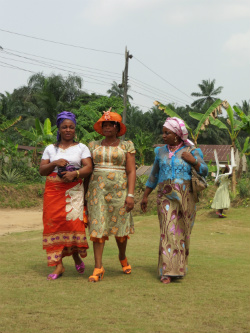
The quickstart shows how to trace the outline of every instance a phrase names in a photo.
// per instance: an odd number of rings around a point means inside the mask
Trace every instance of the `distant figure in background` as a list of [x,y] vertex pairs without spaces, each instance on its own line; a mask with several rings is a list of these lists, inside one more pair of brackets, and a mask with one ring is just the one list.
[[216,209],[217,209],[216,215],[217,214],[220,218],[224,218],[227,216],[223,214],[223,209],[228,209],[230,206],[230,201],[229,190],[228,188],[230,180],[228,179],[232,176],[230,175],[226,175],[224,174],[229,172],[229,167],[227,164],[223,172],[223,175],[221,175],[217,182],[220,183],[219,187],[216,192],[212,203],[211,208]]
[[80,255],[83,259],[87,254],[88,245],[86,237],[84,221],[83,202],[84,191],[82,178],[89,176],[92,171],[92,162],[90,152],[86,145],[74,141],[76,124],[75,115],[70,112],[64,111],[57,115],[57,125],[58,129],[57,138],[57,143],[47,146],[44,151],[40,165],[39,171],[42,176],[46,176],[43,210],[43,222],[44,226],[43,237],[43,247],[47,252],[47,256],[48,266],[55,267],[53,273],[48,275],[47,280],[54,280],[61,276],[65,270],[62,261],[63,257],[72,255],[75,263],[75,267],[79,274],[83,274],[85,266],[79,256]]

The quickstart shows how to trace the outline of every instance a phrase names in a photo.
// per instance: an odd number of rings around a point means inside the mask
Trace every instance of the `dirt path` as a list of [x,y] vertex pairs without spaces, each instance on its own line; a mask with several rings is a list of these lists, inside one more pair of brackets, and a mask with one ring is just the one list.
[[33,210],[35,209],[17,209],[19,210],[11,209],[0,209],[0,236],[15,232],[19,232],[35,230],[39,230],[43,228],[42,219],[42,209]]

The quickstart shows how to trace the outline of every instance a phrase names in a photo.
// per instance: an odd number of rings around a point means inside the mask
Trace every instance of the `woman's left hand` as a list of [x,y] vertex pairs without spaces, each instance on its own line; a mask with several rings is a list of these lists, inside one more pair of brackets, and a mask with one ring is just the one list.
[[125,202],[124,207],[125,207],[127,212],[130,212],[134,207],[134,198],[130,197],[127,196]]
[[62,182],[68,183],[73,181],[76,177],[76,172],[74,171],[65,171],[60,174],[63,174],[62,180],[64,181]]
[[196,162],[196,160],[194,156],[190,153],[188,152],[183,152],[181,156],[182,159],[188,163],[192,165]]

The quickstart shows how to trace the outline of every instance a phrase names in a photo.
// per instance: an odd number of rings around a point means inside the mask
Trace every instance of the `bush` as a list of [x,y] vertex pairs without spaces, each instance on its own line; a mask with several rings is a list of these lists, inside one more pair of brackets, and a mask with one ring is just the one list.
[[250,196],[250,183],[249,178],[245,176],[246,177],[244,177],[239,180],[237,185],[240,197],[243,199],[245,198],[249,198]]

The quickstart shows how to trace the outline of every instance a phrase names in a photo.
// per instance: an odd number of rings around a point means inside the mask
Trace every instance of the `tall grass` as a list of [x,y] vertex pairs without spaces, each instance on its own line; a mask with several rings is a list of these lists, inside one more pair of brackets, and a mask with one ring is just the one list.
[[220,219],[210,210],[199,210],[191,238],[191,247],[189,263],[189,271],[186,277],[167,286],[160,283],[156,273],[159,232],[157,216],[141,216],[135,218],[136,232],[129,241],[127,255],[132,268],[132,275],[124,275],[119,264],[115,241],[112,237],[105,245],[103,261],[106,272],[103,281],[96,283],[88,283],[87,280],[93,269],[93,253],[91,245],[85,262],[87,270],[83,276],[78,275],[74,267],[72,258],[65,258],[64,262],[66,269],[65,274],[59,280],[47,281],[46,277],[52,270],[46,266],[46,257],[42,249],[42,233],[38,231],[12,234],[1,237],[0,248],[1,252],[0,267],[1,282],[0,333],[23,333],[46,332],[60,333],[113,332],[227,333],[246,333],[250,332],[249,315],[249,248],[250,208],[230,209],[227,219]]

